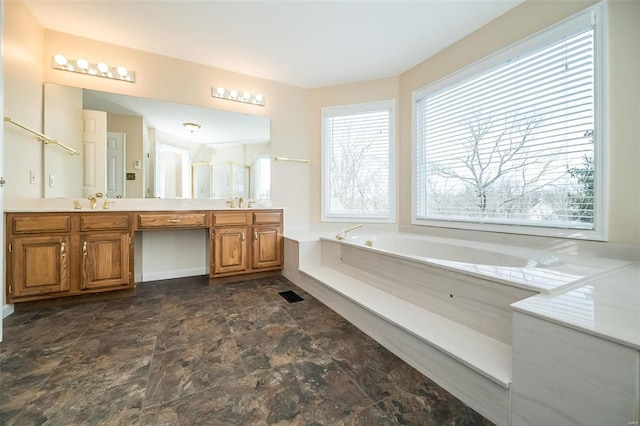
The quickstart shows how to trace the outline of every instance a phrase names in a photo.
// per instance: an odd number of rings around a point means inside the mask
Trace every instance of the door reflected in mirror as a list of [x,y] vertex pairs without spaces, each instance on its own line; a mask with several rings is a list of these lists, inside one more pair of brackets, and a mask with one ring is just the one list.
[[[237,198],[270,199],[270,119],[264,117],[149,99],[45,83],[45,112],[44,133],[82,152],[82,162],[64,158],[45,148],[44,157],[45,176],[49,174],[57,186],[44,191],[46,197],[78,197],[103,192],[110,197],[159,198]],[[201,127],[187,127],[184,123],[195,123]],[[75,173],[63,173],[71,168]]]
[[106,193],[108,198],[123,198],[126,196],[125,189],[125,170],[126,134],[117,132],[108,132],[106,146],[106,168],[107,178]]
[[156,193],[155,194],[157,198],[191,198],[191,190],[190,157],[188,150],[175,147],[171,145],[156,143],[156,187]]

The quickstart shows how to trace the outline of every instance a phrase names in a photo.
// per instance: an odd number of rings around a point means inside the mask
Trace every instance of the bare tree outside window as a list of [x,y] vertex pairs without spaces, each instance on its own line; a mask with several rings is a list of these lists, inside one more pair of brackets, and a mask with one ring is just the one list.
[[416,146],[416,219],[582,228],[593,229],[593,163],[589,164],[586,159],[594,157],[593,133],[595,118],[594,60],[593,29],[587,29],[548,47],[509,61],[469,79],[418,97],[415,104]]
[[330,142],[328,159],[330,210],[336,214],[381,215],[389,215],[390,208],[389,201],[389,138],[390,114],[389,110],[382,110],[340,115],[328,118],[326,125],[327,138]]

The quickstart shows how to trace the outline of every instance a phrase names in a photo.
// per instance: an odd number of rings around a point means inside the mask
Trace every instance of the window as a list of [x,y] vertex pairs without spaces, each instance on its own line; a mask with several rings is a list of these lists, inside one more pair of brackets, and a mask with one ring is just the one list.
[[601,47],[603,31],[598,21],[600,8],[593,8],[442,81],[414,93],[413,99],[414,129],[414,224],[421,224],[533,234],[579,237],[601,239],[604,209],[601,205],[605,141],[602,73],[604,64]]
[[395,101],[384,101],[373,103],[323,108],[322,113],[323,130],[322,197],[322,219],[328,221],[355,220],[390,222],[395,221],[395,195],[394,190],[395,168]]
[[257,158],[254,163],[254,174],[252,183],[254,190],[253,198],[261,200],[268,200],[271,198],[270,189],[270,157],[267,155],[262,155]]

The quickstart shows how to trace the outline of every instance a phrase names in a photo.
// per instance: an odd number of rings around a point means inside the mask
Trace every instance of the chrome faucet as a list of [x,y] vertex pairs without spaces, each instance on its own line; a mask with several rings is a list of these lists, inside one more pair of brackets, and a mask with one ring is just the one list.
[[336,235],[336,239],[340,240],[344,240],[346,237],[346,233],[350,232],[363,226],[363,224],[359,224],[348,228],[343,228],[340,234]]

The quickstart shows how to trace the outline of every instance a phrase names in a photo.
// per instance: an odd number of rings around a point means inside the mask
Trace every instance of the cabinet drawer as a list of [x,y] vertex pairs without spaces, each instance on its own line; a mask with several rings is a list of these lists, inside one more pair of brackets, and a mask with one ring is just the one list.
[[246,225],[246,214],[243,212],[213,212],[213,225],[216,226],[239,225]]
[[128,230],[130,222],[129,215],[127,214],[95,214],[84,215],[80,217],[80,231],[113,230]]
[[275,212],[271,211],[267,212],[259,212],[257,211],[253,213],[253,224],[278,224],[282,223],[282,212]]
[[155,213],[144,214],[138,214],[138,228],[145,229],[149,229],[153,228],[158,229],[184,228],[185,227],[207,227],[207,213],[165,213],[161,214]]
[[44,215],[27,215],[13,216],[11,222],[11,227],[13,234],[31,234],[38,233],[61,232],[70,232],[71,228],[71,222],[70,215]]

